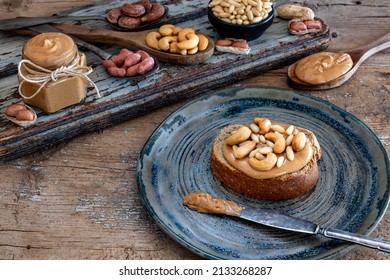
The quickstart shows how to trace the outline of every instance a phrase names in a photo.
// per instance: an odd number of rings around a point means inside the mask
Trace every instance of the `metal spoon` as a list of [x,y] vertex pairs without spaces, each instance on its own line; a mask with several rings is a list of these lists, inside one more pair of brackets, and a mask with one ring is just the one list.
[[312,84],[306,83],[298,79],[295,74],[295,69],[298,62],[296,62],[289,66],[288,70],[289,84],[292,88],[307,90],[324,90],[333,88],[338,87],[345,83],[357,70],[362,63],[368,58],[374,54],[390,47],[390,33],[387,34],[372,42],[364,46],[357,48],[345,51],[337,51],[337,53],[346,53],[350,55],[352,59],[353,63],[352,67],[348,72],[341,76],[328,82],[316,85]]

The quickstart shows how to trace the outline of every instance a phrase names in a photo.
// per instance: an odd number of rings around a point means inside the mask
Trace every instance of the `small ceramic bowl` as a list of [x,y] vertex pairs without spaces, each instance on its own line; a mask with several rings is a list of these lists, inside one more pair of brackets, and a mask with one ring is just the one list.
[[208,18],[210,23],[221,36],[228,38],[232,38],[249,40],[253,40],[259,38],[272,24],[274,17],[274,9],[272,6],[272,10],[266,19],[264,19],[258,23],[246,25],[242,25],[230,23],[224,21],[214,15],[210,7],[208,7]]

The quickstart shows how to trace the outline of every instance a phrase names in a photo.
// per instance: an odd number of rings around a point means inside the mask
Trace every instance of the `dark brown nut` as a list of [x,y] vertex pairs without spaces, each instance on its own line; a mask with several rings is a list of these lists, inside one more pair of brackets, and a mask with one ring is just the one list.
[[113,24],[117,24],[119,19],[122,15],[122,13],[120,9],[119,8],[115,8],[113,9],[108,12],[106,17],[109,22]]
[[155,63],[153,58],[152,57],[148,57],[150,58],[147,58],[140,63],[137,69],[137,73],[141,75],[143,75],[147,73],[153,69]]
[[139,1],[132,4],[142,5],[145,9],[145,13],[148,13],[152,8],[152,3],[151,5],[150,1],[146,0],[141,0],[143,1]]
[[130,4],[126,3],[121,6],[121,11],[126,15],[132,17],[140,17],[146,13],[144,6],[139,4]]
[[140,18],[135,18],[124,16],[123,16],[119,18],[118,23],[119,26],[126,29],[131,29],[140,26],[142,23]]
[[165,8],[163,5],[155,3],[153,3],[152,6],[152,8],[149,13],[148,13],[141,18],[141,21],[147,23],[152,22],[157,20],[163,16],[165,12]]

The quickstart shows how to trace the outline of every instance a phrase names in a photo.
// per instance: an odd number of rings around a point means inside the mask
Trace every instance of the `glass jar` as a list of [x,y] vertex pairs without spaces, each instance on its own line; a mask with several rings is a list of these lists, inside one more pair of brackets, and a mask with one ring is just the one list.
[[84,76],[87,63],[85,55],[79,52],[77,46],[70,36],[60,33],[50,32],[38,35],[29,40],[24,46],[23,51],[23,59],[19,65],[19,92],[26,103],[39,108],[49,113],[55,112],[72,105],[79,103],[86,97],[87,89],[89,82]]

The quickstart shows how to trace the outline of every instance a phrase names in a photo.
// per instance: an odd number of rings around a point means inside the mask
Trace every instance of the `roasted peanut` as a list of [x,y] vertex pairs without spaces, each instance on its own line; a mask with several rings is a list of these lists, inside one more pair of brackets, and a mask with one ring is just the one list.
[[127,55],[123,64],[123,66],[128,67],[129,67],[138,63],[141,61],[141,55],[138,53],[132,53],[132,52],[128,54]]
[[116,67],[112,67],[108,69],[109,74],[115,77],[124,77],[126,74],[126,69],[124,68]]
[[246,141],[250,136],[252,132],[251,131],[247,126],[242,126],[236,131],[226,139],[226,143],[231,146]]
[[284,19],[292,19],[296,18],[303,19],[314,19],[314,12],[309,8],[296,5],[285,4],[287,5],[282,5],[277,7],[276,11],[277,11],[278,16]]

